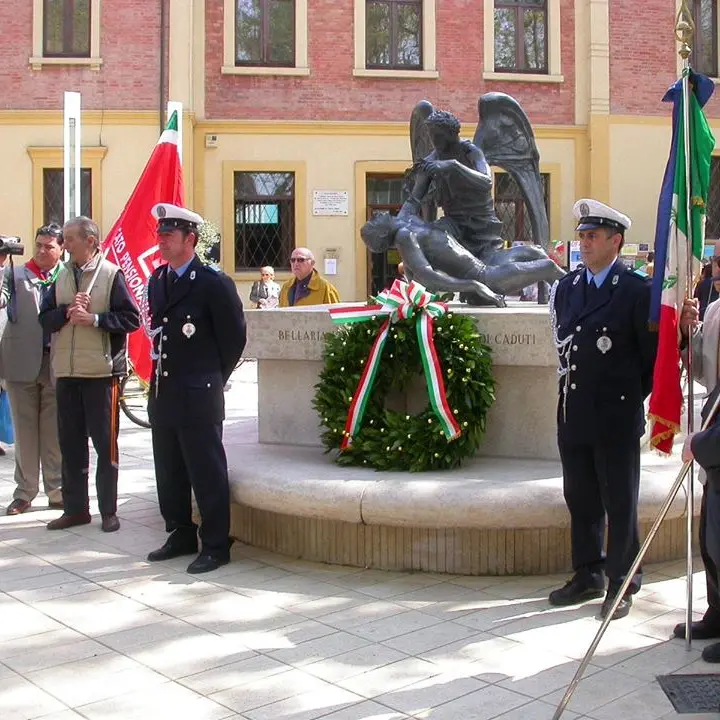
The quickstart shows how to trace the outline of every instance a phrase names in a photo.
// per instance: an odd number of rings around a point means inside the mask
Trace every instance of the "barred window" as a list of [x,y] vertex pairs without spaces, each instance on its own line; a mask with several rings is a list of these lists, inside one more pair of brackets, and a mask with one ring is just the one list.
[[90,0],[44,0],[43,11],[43,56],[48,57],[90,57],[91,17]]
[[495,71],[523,73],[548,73],[547,24],[547,0],[495,0],[494,21],[494,43]]
[[[529,212],[519,187],[515,181],[509,173],[495,173],[495,208],[498,219],[503,223],[502,239],[510,243],[519,242],[532,243],[533,239],[532,229]],[[542,190],[545,201],[546,211],[549,207],[549,174],[541,173]]]
[[253,270],[268,265],[278,268],[287,268],[290,264],[290,256],[295,244],[295,175],[291,172],[234,172],[235,271]]
[[[64,209],[64,169],[43,168],[43,224],[53,222],[63,225],[65,216]],[[82,168],[80,174],[81,214],[87,217],[92,217],[92,172],[90,168]]]
[[295,0],[236,0],[235,65],[292,67],[295,63]]
[[402,69],[422,67],[422,0],[369,0],[366,4],[366,67],[372,69]]

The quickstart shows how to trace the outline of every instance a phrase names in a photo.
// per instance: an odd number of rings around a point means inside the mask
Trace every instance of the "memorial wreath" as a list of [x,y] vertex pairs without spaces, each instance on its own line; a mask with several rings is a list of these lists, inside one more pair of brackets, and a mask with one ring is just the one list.
[[[484,433],[486,414],[495,398],[490,349],[482,340],[470,316],[449,312],[445,304],[419,284],[396,281],[391,289],[382,293],[373,305],[330,308],[333,321],[343,327],[326,336],[324,362],[314,401],[324,428],[322,440],[327,451],[340,450],[336,461],[342,465],[358,465],[383,470],[422,471],[451,469],[459,466],[463,459],[474,454]],[[429,404],[418,416],[392,410],[385,405],[388,393],[406,391],[411,380],[423,373],[427,384]]]

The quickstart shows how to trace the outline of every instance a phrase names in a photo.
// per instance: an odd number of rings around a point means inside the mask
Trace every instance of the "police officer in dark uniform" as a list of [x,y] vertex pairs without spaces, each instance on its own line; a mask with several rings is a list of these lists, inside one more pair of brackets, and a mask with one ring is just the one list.
[[[571,518],[573,577],[565,586],[550,593],[551,605],[569,605],[604,596],[606,574],[609,584],[600,613],[604,619],[639,549],[637,510],[640,470],[640,438],[645,430],[644,399],[650,393],[658,333],[649,331],[650,282],[646,274],[628,269],[618,256],[631,221],[627,216],[599,202],[590,199],[577,201],[574,211],[584,267],[568,274],[553,287],[550,311],[559,361],[558,443],[563,469],[564,494]],[[639,570],[612,619],[626,616],[641,582]],[[607,558],[603,551],[606,516],[608,520]]]
[[157,204],[152,211],[158,222],[158,243],[161,256],[167,262],[153,273],[148,284],[148,298],[154,359],[148,408],[151,423],[154,460],[159,503],[169,536],[165,544],[148,555],[148,561],[159,561],[198,552],[198,532],[192,520],[191,489],[195,495],[200,512],[202,551],[187,569],[189,573],[204,573],[228,563],[231,541],[229,537],[230,509],[227,463],[222,440],[224,413],[223,390],[245,347],[246,331],[242,305],[233,282],[229,277],[202,263],[195,254],[199,225],[204,221],[197,213],[169,204]]

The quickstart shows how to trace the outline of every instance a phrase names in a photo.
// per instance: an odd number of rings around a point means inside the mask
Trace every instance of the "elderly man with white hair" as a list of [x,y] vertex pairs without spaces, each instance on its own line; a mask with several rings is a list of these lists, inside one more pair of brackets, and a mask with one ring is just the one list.
[[292,251],[290,261],[293,278],[285,282],[280,291],[279,307],[302,306],[339,303],[340,299],[336,288],[319,274],[315,267],[315,259],[312,252],[308,248],[298,247]]

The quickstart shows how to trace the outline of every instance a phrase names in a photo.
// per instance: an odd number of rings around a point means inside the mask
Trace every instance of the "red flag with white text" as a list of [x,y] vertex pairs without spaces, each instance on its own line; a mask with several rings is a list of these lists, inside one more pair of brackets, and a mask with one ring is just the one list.
[[130,335],[128,341],[129,358],[138,376],[148,382],[152,367],[149,317],[147,303],[147,283],[151,274],[162,262],[158,252],[156,228],[157,224],[151,213],[153,206],[161,202],[184,206],[184,191],[183,176],[178,145],[178,113],[174,111],[123,211],[103,243],[102,248],[108,251],[108,259],[122,269],[129,289],[140,309],[142,322],[141,328]]

